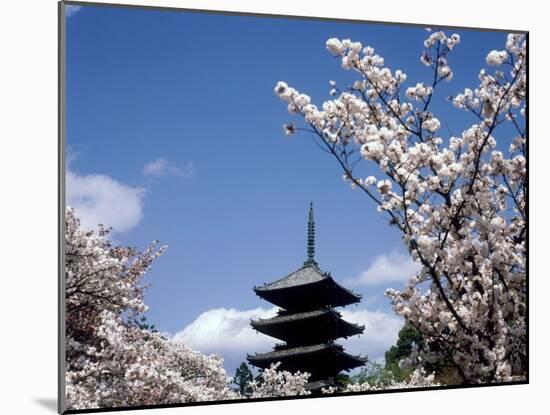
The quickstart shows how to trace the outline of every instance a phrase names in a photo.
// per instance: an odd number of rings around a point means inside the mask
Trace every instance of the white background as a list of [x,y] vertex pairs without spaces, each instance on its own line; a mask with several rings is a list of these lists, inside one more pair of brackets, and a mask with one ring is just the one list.
[[[56,393],[57,339],[56,313],[57,305],[57,0],[2,0],[0,4],[0,213],[0,328],[0,412],[5,413],[54,414]],[[480,414],[484,412],[508,414],[521,412],[547,413],[549,386],[549,316],[547,311],[549,283],[546,263],[548,171],[548,132],[543,128],[548,119],[547,109],[549,58],[549,14],[542,2],[476,1],[368,1],[339,0],[335,2],[280,0],[259,1],[233,0],[160,1],[131,0],[135,4],[177,6],[181,7],[421,23],[530,30],[530,266],[530,298],[531,324],[530,328],[531,384],[524,386],[479,388],[459,390],[316,399],[294,401],[164,409],[138,412],[142,413],[218,414],[296,413],[335,414],[346,412],[389,414],[404,412],[411,414]]]

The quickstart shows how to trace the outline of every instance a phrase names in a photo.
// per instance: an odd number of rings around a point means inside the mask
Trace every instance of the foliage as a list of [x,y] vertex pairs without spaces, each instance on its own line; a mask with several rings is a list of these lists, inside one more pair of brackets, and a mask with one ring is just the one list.
[[403,380],[403,377],[395,378],[394,373],[386,368],[381,364],[377,362],[373,361],[367,361],[365,365],[361,369],[358,374],[351,376],[350,383],[357,384],[367,383],[372,384],[383,385],[391,383],[394,380]]
[[[284,132],[289,135],[301,130],[310,132],[319,146],[334,158],[343,171],[344,180],[367,196],[400,232],[411,255],[423,268],[407,282],[403,291],[386,290],[395,311],[420,333],[425,341],[412,350],[408,363],[413,366],[444,361],[452,365],[465,384],[521,380],[525,378],[527,366],[526,333],[526,157],[527,135],[525,116],[526,107],[527,59],[525,35],[508,34],[505,49],[487,54],[486,63],[498,67],[493,72],[483,68],[479,74],[479,85],[474,89],[467,88],[450,99],[454,106],[471,114],[475,122],[458,135],[444,138],[440,130],[441,122],[429,107],[439,84],[454,78],[450,63],[453,49],[460,43],[460,37],[439,31],[431,33],[425,42],[420,61],[428,68],[431,78],[430,84],[416,83],[403,90],[407,77],[401,70],[391,71],[374,49],[350,40],[329,39],[326,43],[327,49],[340,60],[343,69],[355,71],[358,80],[342,90],[332,80],[330,93],[335,98],[324,102],[321,109],[311,103],[310,97],[279,81],[274,92],[288,104],[289,113],[301,116],[307,125],[301,128],[293,122],[284,126]],[[381,177],[362,177],[357,168],[366,161],[379,167]]]
[[335,379],[335,382],[337,386],[343,388],[347,386],[348,384],[352,382],[352,381],[351,377],[347,374],[343,373],[338,373]]
[[243,361],[240,366],[236,370],[233,382],[237,387],[237,391],[244,396],[249,396],[252,391],[250,384],[253,380],[253,375],[247,364]]
[[411,324],[405,324],[398,334],[398,339],[396,345],[391,347],[385,354],[385,368],[395,380],[402,380],[410,374],[410,370],[402,369],[400,363],[405,359],[409,358],[414,348],[421,348],[423,345],[423,339],[421,334]]
[[130,320],[128,320],[128,324],[134,325],[139,328],[143,330],[146,330],[155,333],[159,332],[154,324],[149,324],[147,321],[147,317],[143,315],[144,316],[137,316]]

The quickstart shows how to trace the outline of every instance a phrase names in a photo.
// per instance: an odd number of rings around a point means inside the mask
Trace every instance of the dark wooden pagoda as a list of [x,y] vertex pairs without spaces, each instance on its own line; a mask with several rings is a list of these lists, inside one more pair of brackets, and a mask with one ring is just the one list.
[[267,319],[251,320],[253,329],[285,342],[276,345],[273,351],[261,354],[247,355],[247,360],[253,365],[260,368],[268,368],[272,363],[281,362],[280,370],[308,372],[312,375],[306,388],[316,393],[323,387],[336,385],[336,377],[340,372],[349,370],[362,365],[366,362],[366,358],[346,353],[341,345],[334,342],[337,338],[344,338],[363,333],[364,327],[344,320],[335,308],[357,303],[361,300],[361,296],[341,286],[326,272],[321,271],[315,259],[315,225],[312,203],[309,211],[307,252],[308,258],[300,268],[282,279],[253,288],[257,295],[281,308],[275,317]]

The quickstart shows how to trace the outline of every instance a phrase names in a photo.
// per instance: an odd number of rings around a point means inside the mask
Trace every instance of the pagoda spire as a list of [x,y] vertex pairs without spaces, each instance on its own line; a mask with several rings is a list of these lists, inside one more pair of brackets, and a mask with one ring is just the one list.
[[310,202],[309,214],[308,225],[307,251],[308,260],[303,265],[311,265],[309,264],[317,265],[317,264],[314,258],[315,254],[315,225],[313,208],[313,204],[314,203]]

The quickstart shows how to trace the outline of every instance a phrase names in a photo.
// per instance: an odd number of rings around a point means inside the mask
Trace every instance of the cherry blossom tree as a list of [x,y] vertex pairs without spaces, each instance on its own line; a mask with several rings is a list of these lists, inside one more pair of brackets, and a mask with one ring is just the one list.
[[249,383],[251,390],[251,398],[278,397],[302,395],[308,395],[311,393],[304,388],[311,374],[305,372],[300,372],[292,373],[288,371],[281,371],[277,370],[281,363],[281,361],[270,365],[270,367],[263,370],[260,376],[260,381],[255,380]]
[[229,388],[231,380],[224,371],[222,358],[216,355],[206,355],[191,349],[182,342],[167,339],[160,334],[143,328],[136,317],[148,310],[143,301],[145,286],[139,284],[153,261],[165,252],[165,247],[157,248],[156,241],[142,252],[133,248],[113,247],[107,238],[109,230],[100,227],[98,234],[82,229],[74,211],[68,208],[66,215],[66,390],[67,406],[72,409],[79,409],[233,399],[240,396]]
[[[431,82],[407,84],[407,75],[400,70],[391,71],[372,47],[347,39],[329,39],[326,43],[327,50],[340,60],[342,69],[356,72],[357,81],[342,89],[331,80],[330,98],[319,109],[308,96],[282,82],[276,84],[275,93],[288,104],[288,111],[304,119],[302,127],[293,122],[282,126],[286,135],[300,131],[310,132],[319,147],[333,157],[342,170],[344,180],[367,196],[400,232],[411,255],[422,267],[420,272],[409,280],[402,291],[386,290],[395,311],[420,332],[425,340],[421,348],[414,350],[408,363],[414,365],[442,361],[450,362],[464,384],[523,380],[527,368],[526,331],[526,199],[527,191],[526,168],[526,37],[521,34],[509,34],[504,49],[489,51],[485,62],[495,70],[480,69],[479,85],[473,89],[467,88],[449,99],[454,106],[471,114],[473,122],[457,136],[445,137],[440,128],[442,123],[432,111],[435,91],[441,83],[453,80],[453,71],[450,64],[453,50],[460,42],[460,35],[437,31],[429,34],[420,57],[421,64],[427,67]],[[359,168],[365,161],[379,167],[379,177],[361,175]]]

